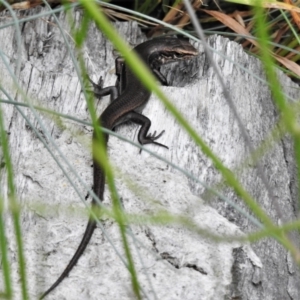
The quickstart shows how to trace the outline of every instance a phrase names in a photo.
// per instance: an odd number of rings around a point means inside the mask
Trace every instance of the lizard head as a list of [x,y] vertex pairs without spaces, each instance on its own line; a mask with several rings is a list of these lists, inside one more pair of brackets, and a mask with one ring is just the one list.
[[187,39],[170,37],[165,37],[167,38],[160,38],[156,40],[163,40],[165,44],[165,46],[159,49],[159,50],[156,54],[156,64],[161,65],[168,64],[176,61],[187,60],[188,60],[198,55],[198,51],[191,45]]
[[198,51],[191,45],[187,39],[167,36],[168,37],[161,37],[152,39],[141,44],[136,47],[139,53],[147,53],[147,58],[142,55],[142,59],[149,63],[150,67],[154,68],[158,68],[162,65],[171,63],[176,61],[187,60],[192,58],[198,55]]

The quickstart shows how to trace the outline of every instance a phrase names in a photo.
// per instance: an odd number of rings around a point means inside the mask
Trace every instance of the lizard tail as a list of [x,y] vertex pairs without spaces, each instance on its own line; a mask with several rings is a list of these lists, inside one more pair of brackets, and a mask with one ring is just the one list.
[[49,289],[45,291],[39,299],[41,300],[57,287],[62,281],[65,277],[67,277],[69,273],[73,268],[76,264],[81,255],[85,250],[89,242],[96,227],[96,221],[91,219],[90,219],[87,225],[84,235],[78,248],[67,266],[63,272],[57,280],[52,285]]

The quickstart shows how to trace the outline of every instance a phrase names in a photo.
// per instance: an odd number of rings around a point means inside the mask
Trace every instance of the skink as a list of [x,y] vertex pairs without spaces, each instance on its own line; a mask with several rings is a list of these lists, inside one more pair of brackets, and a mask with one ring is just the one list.
[[[118,77],[118,82],[117,87],[110,87],[102,88],[96,87],[95,94],[97,96],[111,95],[112,102],[108,106],[101,115],[99,119],[101,126],[111,130],[128,120],[141,125],[138,135],[138,140],[141,145],[152,144],[167,147],[155,141],[161,136],[163,131],[157,135],[147,134],[152,122],[146,117],[140,113],[150,98],[151,92],[145,88],[131,70],[123,63],[117,60],[116,65],[116,74]],[[185,39],[181,39],[176,37],[164,37],[150,40],[140,44],[134,48],[139,57],[146,63],[161,83],[167,85],[166,79],[160,72],[160,66],[176,61],[190,59],[198,54],[197,50]],[[51,287],[39,298],[42,299],[57,287],[69,273],[76,264],[83,253],[89,242],[96,227],[96,221],[92,218],[90,218],[80,245],[64,271]],[[93,190],[100,200],[103,200],[104,189],[105,185],[105,175],[103,170],[99,164],[94,159],[93,179],[94,181]],[[103,134],[106,146],[108,141],[108,134]],[[92,206],[97,206],[96,200],[92,199]],[[96,139],[95,132],[92,139]],[[97,150],[93,148],[93,152]]]

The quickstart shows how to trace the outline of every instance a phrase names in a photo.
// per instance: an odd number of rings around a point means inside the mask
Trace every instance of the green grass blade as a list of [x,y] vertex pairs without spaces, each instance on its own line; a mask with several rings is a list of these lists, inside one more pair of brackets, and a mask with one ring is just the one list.
[[[13,219],[14,228],[16,237],[18,258],[19,266],[20,277],[21,281],[22,297],[24,300],[28,299],[27,285],[26,278],[26,268],[24,256],[22,236],[21,228],[20,223],[20,208],[18,203],[16,199],[16,195],[14,183],[13,178],[14,178],[12,165],[9,152],[10,153],[5,131],[4,126],[3,116],[1,106],[0,109],[0,128],[1,144],[2,146],[4,159],[7,171],[8,190],[9,206]],[[8,292],[11,293],[11,286]],[[7,278],[6,282],[8,282],[10,279]],[[6,268],[6,272],[10,269]]]
[[[86,98],[88,109],[90,113],[94,130],[94,136],[92,145],[93,149],[93,158],[100,164],[104,171],[112,199],[114,218],[118,224],[127,261],[127,268],[131,275],[132,285],[133,290],[137,299],[142,299],[141,294],[141,288],[138,279],[137,273],[135,269],[133,257],[131,253],[126,233],[126,227],[124,221],[123,213],[121,205],[115,184],[114,175],[107,155],[105,142],[103,134],[99,128],[99,122],[96,113],[94,105],[94,97],[90,94],[86,94]],[[86,71],[84,66],[84,62],[81,55],[79,57],[80,68],[84,78],[86,78]],[[84,36],[77,32],[76,37],[77,47],[81,46],[84,40]]]
[[5,228],[3,216],[4,206],[3,198],[1,196],[0,199],[0,203],[1,207],[0,214],[0,246],[2,258],[3,274],[4,283],[5,291],[3,296],[7,299],[12,299],[12,293],[11,274],[10,265],[7,250],[8,252],[7,245],[7,241],[5,232]]

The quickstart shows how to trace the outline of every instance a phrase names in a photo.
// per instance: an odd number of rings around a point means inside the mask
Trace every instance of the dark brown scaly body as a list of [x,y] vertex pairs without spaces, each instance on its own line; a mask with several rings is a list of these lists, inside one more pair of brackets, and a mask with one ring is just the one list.
[[[98,96],[111,95],[112,101],[99,118],[99,122],[101,126],[111,130],[115,127],[129,120],[141,125],[138,136],[139,143],[143,145],[151,143],[167,147],[154,141],[162,135],[163,131],[158,136],[147,134],[152,122],[145,116],[140,113],[148,101],[151,94],[141,83],[140,81],[126,65],[116,63],[116,73],[119,78],[120,91],[115,87],[100,88],[94,84],[98,89],[94,94]],[[197,50],[185,39],[181,39],[173,37],[164,37],[147,41],[135,47],[134,49],[142,60],[146,63],[159,80],[165,85],[167,84],[166,80],[159,70],[161,65],[185,59],[190,59],[198,54]],[[96,221],[90,218],[88,222],[87,227],[81,242],[77,250],[69,263],[61,275],[53,285],[39,298],[42,299],[58,286],[69,273],[76,264],[89,242],[96,227]],[[101,168],[94,159],[94,181],[93,190],[100,200],[103,200],[104,189],[105,185],[105,174]],[[93,198],[91,206],[97,206],[96,202]],[[108,135],[104,134],[106,145],[108,140]],[[94,134],[93,139],[97,139]]]

